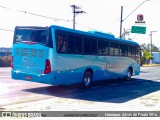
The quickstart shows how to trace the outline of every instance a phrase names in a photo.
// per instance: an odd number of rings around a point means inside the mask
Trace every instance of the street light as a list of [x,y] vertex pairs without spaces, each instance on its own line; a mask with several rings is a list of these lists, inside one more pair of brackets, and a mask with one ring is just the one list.
[[150,31],[150,55],[151,53],[150,65],[152,65],[152,33],[154,32],[158,32],[156,31]]
[[146,0],[144,1],[140,4],[127,16],[123,19],[122,20],[123,12],[123,6],[121,6],[121,13],[120,26],[120,38],[122,38],[122,24],[124,20],[125,20],[132,14],[141,6],[143,6],[141,5],[148,1],[152,1],[150,0]]

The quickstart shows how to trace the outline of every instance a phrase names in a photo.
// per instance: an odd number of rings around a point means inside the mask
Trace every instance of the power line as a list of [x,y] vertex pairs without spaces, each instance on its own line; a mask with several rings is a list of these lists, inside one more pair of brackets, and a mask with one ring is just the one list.
[[[73,23],[75,26],[76,22],[74,22],[74,20],[68,20],[57,18],[55,18],[43,15],[30,12],[22,10],[15,9],[17,10],[4,6],[0,6],[0,8],[1,8],[13,11],[13,10],[17,12],[28,14],[36,16],[45,18],[49,19],[53,19],[55,21],[59,21],[72,22],[72,21],[75,23]],[[75,16],[79,14],[80,13],[87,13],[85,11],[81,10],[82,11],[76,10],[77,9],[82,9],[80,7],[73,5],[71,5],[72,8],[75,7],[75,10],[76,11],[73,11],[75,15]],[[87,26],[84,26],[78,23],[80,26],[93,30],[96,30]],[[2,27],[0,30],[5,31],[13,32],[13,30],[6,29],[2,29]]]
[[2,8],[6,9],[10,9],[10,8],[2,6],[0,6]]
[[13,32],[13,30],[5,29],[0,29],[0,30],[5,31]]
[[[43,15],[30,12],[22,10],[16,10],[5,6],[0,6],[0,8],[1,8],[13,11],[14,10],[14,11],[23,13],[32,15],[45,18],[54,20],[55,21],[60,21],[71,22],[74,20],[68,20],[57,18],[55,18]],[[13,32],[13,30],[10,30],[1,28],[0,30],[5,31]]]
[[81,25],[83,24],[75,23],[82,27],[92,30],[96,31],[98,30],[87,26]]
[[45,18],[49,19],[53,19],[55,21],[60,21],[71,22],[73,20],[65,20],[63,19],[50,17],[38,14],[25,11],[19,10],[16,11],[21,12],[23,13],[32,15]]
[[9,8],[5,6],[0,6],[0,8],[7,9],[8,10],[12,10],[23,13],[32,15],[45,18],[49,19],[53,19],[55,21],[59,21],[72,22],[72,20],[68,20],[57,18],[55,18],[43,15],[30,12],[22,10],[15,10],[11,8]]

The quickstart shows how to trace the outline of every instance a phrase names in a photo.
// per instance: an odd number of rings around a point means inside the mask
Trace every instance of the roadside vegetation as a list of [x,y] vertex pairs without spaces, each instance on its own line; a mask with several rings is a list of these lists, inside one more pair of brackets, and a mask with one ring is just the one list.
[[4,57],[0,57],[0,67],[10,67],[11,65],[11,56],[2,56]]
[[[151,50],[151,44],[146,44],[144,43],[140,45],[140,46],[142,50],[142,57],[141,61],[142,65],[149,65],[149,62],[151,58],[153,60],[154,59],[150,52]],[[160,48],[156,47],[153,43],[152,45],[152,52],[160,52]]]
[[153,65],[148,64],[144,64],[141,66],[145,67],[156,66],[160,66],[160,64],[151,64]]

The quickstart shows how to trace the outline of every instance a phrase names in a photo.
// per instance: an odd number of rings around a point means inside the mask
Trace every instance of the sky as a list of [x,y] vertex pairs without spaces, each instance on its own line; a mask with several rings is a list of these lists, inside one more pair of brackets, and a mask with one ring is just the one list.
[[[121,6],[123,6],[123,19],[125,19],[122,24],[122,28],[128,30],[133,26],[137,26],[135,23],[138,14],[143,14],[145,23],[144,25],[140,25],[146,27],[146,34],[139,34],[131,33],[128,35],[126,35],[126,38],[130,38],[139,43],[139,44],[146,43],[146,44],[150,43],[150,31],[157,31],[152,33],[152,43],[158,47],[160,47],[160,14],[159,16],[160,8],[160,0],[11,0],[0,0],[0,47],[12,47],[13,35],[15,26],[44,26],[57,25],[66,27],[73,28],[73,16],[72,9],[70,5],[74,5],[79,6],[81,9],[87,13],[81,14],[76,15],[76,29],[80,30],[85,31],[95,30],[107,33],[111,33],[115,35],[115,37],[119,37],[120,31],[120,26]],[[127,18],[126,17],[137,7],[136,11]],[[36,16],[37,14],[40,15],[48,17],[48,18]],[[138,6],[142,3],[143,3],[139,8]],[[19,11],[27,11],[25,12],[21,12]],[[34,13],[35,15],[28,13]],[[55,19],[54,18],[58,18],[59,20]]]

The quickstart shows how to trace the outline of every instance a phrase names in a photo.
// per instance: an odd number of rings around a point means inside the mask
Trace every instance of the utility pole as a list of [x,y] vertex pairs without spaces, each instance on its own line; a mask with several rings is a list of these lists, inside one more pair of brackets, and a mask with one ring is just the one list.
[[120,36],[118,37],[122,38],[122,24],[124,20],[125,20],[131,15],[141,6],[145,3],[145,2],[150,1],[152,0],[144,0],[141,4],[136,7],[128,16],[123,19],[122,17],[123,13],[123,6],[121,6],[121,13],[120,26]]
[[121,6],[121,13],[120,26],[120,36],[118,37],[122,38],[122,26],[123,18],[122,20],[123,14],[123,6]]
[[150,31],[150,55],[151,53],[150,65],[152,65],[152,33],[154,32],[158,32],[156,31]]
[[75,5],[69,5],[72,7],[73,13],[73,29],[75,29],[75,22],[76,24],[75,19],[76,15],[80,14],[81,12],[81,14],[86,13],[86,12],[82,10],[78,10],[81,9],[81,8]]

